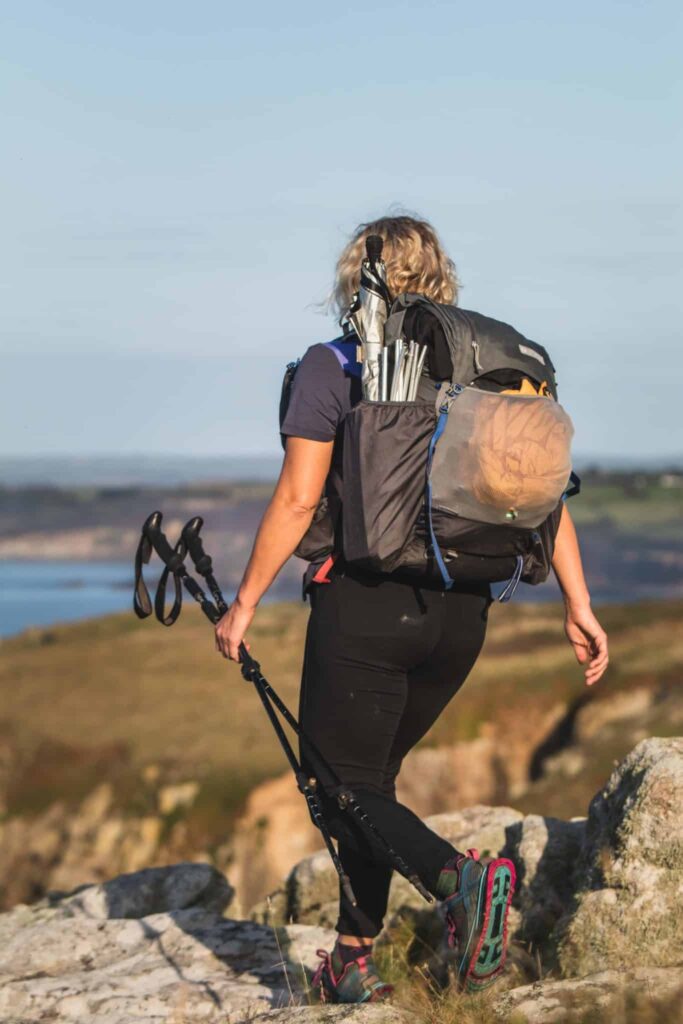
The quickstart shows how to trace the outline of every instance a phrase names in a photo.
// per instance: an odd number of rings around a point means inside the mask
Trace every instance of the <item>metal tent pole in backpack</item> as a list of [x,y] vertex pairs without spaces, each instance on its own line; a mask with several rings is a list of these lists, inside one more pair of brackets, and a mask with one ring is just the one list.
[[[416,874],[382,835],[358,802],[352,790],[343,785],[327,762],[303,731],[298,721],[262,674],[259,664],[241,643],[239,650],[241,671],[244,679],[253,683],[295,776],[298,788],[306,800],[313,822],[320,831],[348,899],[356,906],[355,896],[348,877],[344,871],[327,826],[317,790],[319,784],[325,793],[336,800],[340,808],[351,813],[362,828],[379,843],[397,870],[408,879],[427,901],[432,902],[433,898]],[[181,610],[183,585],[200,606],[206,617],[214,624],[227,612],[228,606],[213,573],[212,560],[204,550],[200,535],[203,522],[200,516],[188,520],[174,549],[161,530],[162,512],[153,512],[143,526],[135,560],[134,610],[141,619],[152,614],[152,606],[142,573],[142,566],[148,562],[154,549],[164,564],[155,599],[155,609],[158,620],[169,627],[176,621]],[[298,736],[316,777],[310,777],[305,773],[275,713],[276,708]],[[184,561],[188,552],[197,571],[206,582],[214,601],[209,599],[201,587],[187,570]],[[165,593],[169,575],[174,578],[175,598],[170,614],[165,612]]]

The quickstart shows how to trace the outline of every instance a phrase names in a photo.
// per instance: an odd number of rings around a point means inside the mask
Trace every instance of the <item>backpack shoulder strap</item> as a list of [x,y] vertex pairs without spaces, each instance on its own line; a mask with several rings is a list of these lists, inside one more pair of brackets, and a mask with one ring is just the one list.
[[350,338],[342,336],[324,344],[336,357],[346,375],[356,377],[361,377],[362,365],[357,356],[357,339],[354,333]]
[[[343,371],[347,376],[361,378],[362,364],[357,358],[357,343],[356,334],[335,339],[329,342],[323,343],[336,357]],[[293,384],[301,361],[299,358],[287,364],[282,382],[279,406],[279,425],[282,426],[289,406]],[[285,444],[285,437],[281,434],[281,443],[284,450]]]

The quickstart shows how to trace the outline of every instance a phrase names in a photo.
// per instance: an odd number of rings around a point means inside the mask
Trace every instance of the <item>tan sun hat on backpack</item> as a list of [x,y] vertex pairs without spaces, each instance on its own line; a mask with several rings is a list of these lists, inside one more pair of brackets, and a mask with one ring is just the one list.
[[525,377],[519,390],[508,390],[495,394],[489,393],[489,399],[481,408],[475,420],[471,449],[478,452],[477,467],[472,484],[473,496],[483,504],[504,511],[511,521],[531,509],[553,507],[564,489],[571,471],[570,444],[573,431],[568,417],[552,398],[544,396],[544,385],[537,388]]

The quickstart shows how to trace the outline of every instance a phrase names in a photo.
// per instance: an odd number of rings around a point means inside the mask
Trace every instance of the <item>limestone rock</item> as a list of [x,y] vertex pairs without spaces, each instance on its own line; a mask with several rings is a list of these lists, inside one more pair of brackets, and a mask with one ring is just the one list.
[[288,877],[285,888],[287,898],[286,905],[286,920],[309,924],[318,924],[332,928],[338,915],[338,877],[326,850],[321,850],[297,864]]
[[200,790],[200,784],[194,781],[162,786],[158,794],[159,813],[163,815],[169,815],[180,809],[185,809],[193,804]]
[[537,815],[530,815],[508,828],[508,844],[504,852],[516,865],[517,877],[514,906],[521,912],[517,938],[538,947],[545,944],[556,923],[569,908],[573,895],[573,871],[580,852],[585,829],[585,819],[576,819],[569,822]]
[[[511,827],[523,820],[523,814],[509,807],[491,807],[477,805],[460,811],[431,816],[425,820],[428,826],[462,852],[470,848],[477,848],[481,857],[495,857],[504,853],[508,842],[508,832]],[[390,891],[388,923],[393,923],[397,917],[416,912],[420,913],[430,907],[403,876],[394,875]]]
[[[170,1021],[245,1024],[277,1008],[309,1003],[308,986],[318,947],[329,947],[334,935],[319,928],[294,926],[276,930],[252,923],[227,920],[214,910],[221,904],[216,894],[230,889],[215,871],[202,865],[181,865],[171,868],[139,872],[109,883],[109,896],[105,898],[106,885],[84,888],[79,892],[0,914],[0,1020],[27,1023],[46,1019],[62,1024],[85,1020],[103,1024],[129,1024]],[[324,1019],[297,1009],[295,1020]],[[367,1021],[389,1021],[396,1018],[374,1014]],[[340,1014],[329,1019],[356,1020]]]
[[514,824],[522,821],[523,817],[522,813],[512,808],[504,806],[493,807],[481,805],[475,805],[459,811],[436,815],[426,819],[427,825],[445,839],[461,850],[476,847],[482,857],[495,856],[502,853],[508,841],[508,831]]
[[611,1022],[626,1021],[627,1011],[657,1004],[665,1004],[667,1011],[666,1017],[645,1015],[636,1019],[678,1021],[683,1019],[683,967],[675,968],[640,968],[625,974],[614,970],[604,971],[581,978],[558,981],[544,981],[511,989],[495,1001],[494,1010],[496,1018],[506,1023],[511,1019],[529,1024],[574,1024],[588,1020]]
[[299,792],[293,774],[289,772],[283,775],[266,781],[253,789],[249,795],[244,812],[236,823],[233,838],[221,852],[222,866],[228,867],[231,879],[237,892],[240,910],[244,911],[277,887],[293,866],[320,847],[320,834],[311,822],[306,803]]
[[397,781],[397,798],[421,817],[443,813],[454,808],[495,801],[500,787],[501,768],[498,744],[493,736],[482,736],[475,739],[438,747],[420,747],[409,752],[405,759]]
[[339,1021],[348,1024],[407,1024],[408,1019],[414,1021],[414,1017],[406,1017],[396,1008],[390,1005],[376,1005],[365,1004],[344,1006],[338,1005],[295,1007],[270,1011],[256,1016],[239,1024],[266,1024],[335,1024]]
[[48,897],[48,903],[67,916],[83,914],[96,919],[142,918],[154,914],[197,907],[221,913],[229,906],[234,892],[224,876],[208,864],[184,863],[170,867],[150,868],[123,875],[104,883],[83,887],[65,896]]
[[681,961],[680,922],[683,915],[683,738],[643,740],[616,768],[603,790],[591,801],[583,850],[575,875],[577,895],[575,911],[561,922],[561,966],[566,974],[587,974],[599,968],[627,969],[675,965]]
[[37,816],[17,816],[0,823],[0,908],[8,908],[20,902],[33,902],[50,889],[69,890],[80,884],[91,883],[172,859],[161,847],[163,820],[155,816],[133,817],[117,813],[113,807],[114,793],[109,782],[98,786],[74,809],[57,801]]
[[575,742],[581,742],[592,739],[603,731],[605,727],[617,724],[621,727],[630,720],[641,721],[654,702],[655,695],[652,689],[641,687],[610,695],[609,699],[591,700],[579,710],[576,716],[573,729]]
[[[269,914],[267,904],[261,901],[253,910],[252,915],[256,920],[277,923],[292,921],[333,927],[337,917],[338,878],[326,851],[319,851],[296,864],[290,873],[283,888],[275,891]],[[458,848],[463,850],[477,846],[482,856],[495,856],[506,848],[508,830],[523,819],[521,813],[510,808],[476,806],[460,811],[432,816],[426,819],[426,824]],[[389,902],[389,922],[400,914],[430,909],[428,905],[405,878],[396,874],[392,881]]]

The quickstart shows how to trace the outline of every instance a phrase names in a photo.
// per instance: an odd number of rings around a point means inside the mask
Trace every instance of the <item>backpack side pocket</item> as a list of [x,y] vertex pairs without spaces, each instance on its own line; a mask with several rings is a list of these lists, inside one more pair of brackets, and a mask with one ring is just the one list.
[[342,519],[344,557],[349,562],[374,571],[390,572],[397,566],[423,505],[429,442],[434,430],[435,412],[432,402],[376,402],[362,401],[346,416],[344,432],[343,472],[344,484],[344,507]]

